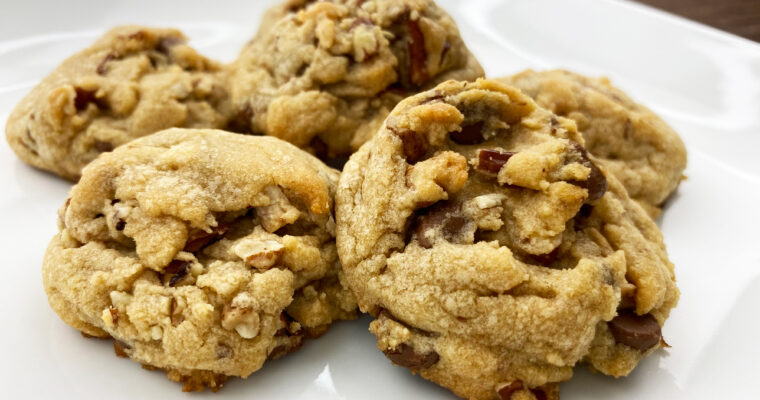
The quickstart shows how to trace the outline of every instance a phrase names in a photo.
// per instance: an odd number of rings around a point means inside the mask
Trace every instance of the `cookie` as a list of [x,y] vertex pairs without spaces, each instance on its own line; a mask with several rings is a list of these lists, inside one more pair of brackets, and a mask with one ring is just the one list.
[[81,169],[100,154],[136,138],[170,127],[205,128],[219,128],[225,125],[231,113],[230,105],[220,65],[200,55],[186,44],[186,37],[175,29],[158,29],[134,26],[120,26],[109,31],[88,48],[70,57],[61,64],[21,101],[9,117],[6,128],[6,137],[11,147],[22,160],[31,165],[75,181],[79,178]]
[[536,71],[528,70],[502,80],[506,83],[514,85],[530,96],[540,105],[559,115],[575,121],[586,142],[586,147],[627,189],[630,197],[637,201],[655,218],[659,215],[662,205],[675,190],[683,178],[683,172],[687,163],[686,149],[679,135],[659,117],[647,108],[635,102],[622,91],[613,86],[607,78],[591,78],[563,70]]
[[270,10],[269,15],[284,15],[277,23],[265,23],[256,38],[243,49],[231,68],[230,90],[236,115],[231,130],[267,134],[286,140],[325,159],[349,155],[376,132],[391,109],[403,98],[448,79],[471,80],[483,76],[483,69],[464,44],[452,18],[430,0],[338,0],[313,2],[292,0]]
[[334,238],[333,198],[339,174],[309,154],[276,138],[239,135],[222,131],[173,128],[132,142],[103,155],[84,169],[83,175],[59,213],[59,232],[51,241],[44,258],[43,281],[50,305],[66,323],[90,336],[115,338],[116,352],[145,365],[165,370],[171,380],[184,382],[184,390],[218,389],[227,376],[245,377],[260,368],[265,361],[298,349],[305,337],[319,337],[333,320],[355,318],[356,304],[352,295],[343,288]]
[[583,139],[573,122],[541,108],[519,90],[489,79],[470,83],[450,81],[402,101],[388,117],[379,133],[350,158],[342,173],[336,197],[337,246],[348,283],[362,310],[375,316],[370,326],[380,349],[394,362],[469,399],[557,399],[557,383],[571,378],[573,366],[582,361],[606,375],[625,376],[640,360],[662,347],[661,328],[679,296],[672,265],[667,256],[661,233],[646,212],[628,197],[622,184],[582,147]]

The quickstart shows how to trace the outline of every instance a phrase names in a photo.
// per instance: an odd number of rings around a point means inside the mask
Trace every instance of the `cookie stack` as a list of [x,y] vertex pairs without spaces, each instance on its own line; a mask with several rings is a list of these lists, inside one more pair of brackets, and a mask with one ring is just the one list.
[[615,378],[629,374],[641,359],[667,346],[660,332],[679,295],[661,234],[653,220],[682,177],[687,158],[682,141],[661,119],[603,79],[588,78],[565,71],[527,71],[502,79],[486,80],[481,66],[464,44],[451,17],[430,0],[290,0],[270,10],[258,32],[231,65],[222,65],[196,53],[177,30],[127,26],[113,29],[87,49],[66,60],[16,107],[5,128],[8,142],[22,161],[77,182],[58,214],[59,233],[51,240],[43,261],[43,282],[51,306],[65,322],[88,336],[113,338],[116,354],[164,371],[186,391],[221,388],[228,376],[247,377],[269,360],[297,350],[306,338],[319,338],[333,321],[355,318],[359,311],[370,314],[378,346],[392,362],[470,399],[558,399],[560,382],[569,379],[578,362]]

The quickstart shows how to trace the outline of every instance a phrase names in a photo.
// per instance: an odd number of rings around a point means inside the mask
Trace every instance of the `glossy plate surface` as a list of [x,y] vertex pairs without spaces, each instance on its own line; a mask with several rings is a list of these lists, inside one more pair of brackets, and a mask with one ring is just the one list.
[[[588,372],[584,366],[577,367],[574,379],[562,385],[562,399],[655,399],[758,398],[757,362],[760,358],[760,251],[760,156],[760,45],[630,3],[605,0],[493,0],[439,1],[455,17],[467,42],[492,77],[525,69],[561,67],[592,75],[605,74],[633,97],[663,116],[682,136],[689,150],[688,175],[660,221],[683,295],[663,331],[673,348],[646,359],[630,377],[617,380]],[[58,319],[48,306],[41,284],[41,260],[48,241],[56,230],[56,210],[65,200],[70,184],[22,164],[4,143],[0,145],[0,240],[2,252],[0,355],[0,398],[92,399],[188,398],[161,373],[142,370],[137,363],[114,357],[109,341],[86,340]],[[86,46],[111,25],[129,23],[179,27],[203,54],[230,62],[240,47],[255,33],[261,13],[272,1],[121,1],[4,1],[0,7],[0,124],[4,127],[8,114],[24,94],[67,56]],[[336,324],[323,338],[280,360],[268,363],[246,380],[233,379],[217,394],[192,395],[217,399],[337,399],[454,398],[447,392],[393,365],[376,349],[374,337],[367,331],[368,318]]]

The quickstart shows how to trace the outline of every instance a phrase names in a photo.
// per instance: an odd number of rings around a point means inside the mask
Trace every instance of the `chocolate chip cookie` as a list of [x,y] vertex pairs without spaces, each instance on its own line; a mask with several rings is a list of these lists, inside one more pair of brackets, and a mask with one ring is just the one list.
[[52,240],[44,257],[43,282],[51,306],[66,323],[90,336],[114,337],[117,352],[145,365],[165,370],[171,380],[184,382],[184,390],[218,389],[229,375],[244,377],[259,369],[265,361],[298,349],[305,337],[319,337],[333,320],[355,318],[355,298],[341,285],[341,271],[334,240],[335,224],[332,211],[338,173],[307,153],[277,138],[239,135],[222,131],[173,128],[132,142],[103,155],[88,166],[59,213],[59,232]]
[[134,26],[122,26],[110,30],[90,47],[68,58],[23,99],[9,117],[6,128],[6,137],[11,147],[22,160],[34,166],[54,173],[70,180],[77,180],[83,167],[99,155],[133,139],[170,127],[205,128],[219,128],[225,125],[231,113],[230,105],[220,65],[200,55],[186,44],[186,37],[175,29],[158,29]]
[[324,159],[344,156],[356,149],[376,132],[391,109],[403,98],[448,79],[471,80],[483,76],[482,68],[464,44],[452,18],[430,0],[337,0],[313,2],[305,1],[288,1],[267,15],[284,15],[278,22],[265,24],[255,39],[243,49],[238,59],[231,67],[231,95],[236,114],[231,130],[260,133],[278,137],[307,149]]
[[624,92],[615,87],[605,78],[591,78],[563,70],[536,71],[528,70],[502,80],[517,87],[530,96],[540,105],[559,115],[575,121],[586,142],[586,147],[627,189],[630,197],[638,202],[654,217],[658,217],[663,203],[677,187],[682,179],[687,160],[686,149],[679,135],[653,112],[629,98]]
[[474,399],[557,399],[559,382],[571,378],[573,365],[583,361],[602,373],[614,376],[627,375],[641,359],[662,347],[661,328],[679,296],[672,265],[667,256],[660,232],[644,210],[629,198],[620,182],[583,147],[583,139],[573,122],[541,108],[519,90],[491,79],[470,83],[450,81],[402,101],[388,117],[379,133],[350,158],[342,173],[336,197],[337,245],[349,287],[353,290],[361,309],[375,317],[369,328],[377,336],[379,349],[394,363],[452,390],[456,395]]

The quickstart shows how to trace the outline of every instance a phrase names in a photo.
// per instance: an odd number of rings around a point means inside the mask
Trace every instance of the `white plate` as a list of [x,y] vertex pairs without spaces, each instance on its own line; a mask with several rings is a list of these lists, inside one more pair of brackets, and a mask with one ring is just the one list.
[[[680,132],[689,150],[688,180],[684,182],[660,221],[683,295],[663,333],[673,348],[646,359],[628,378],[616,379],[589,373],[583,365],[576,368],[576,377],[562,386],[562,399],[640,399],[757,398],[760,325],[760,254],[758,250],[760,211],[760,45],[630,3],[594,0],[548,1],[453,0],[440,2],[457,19],[464,37],[492,77],[526,68],[563,67],[590,74],[606,74],[635,98],[651,107]],[[0,302],[3,306],[0,335],[0,398],[85,398],[89,399],[186,398],[162,373],[143,370],[136,363],[114,357],[109,341],[87,340],[61,322],[48,306],[41,284],[40,267],[45,245],[56,230],[56,210],[64,200],[70,184],[24,165],[5,144],[0,146],[0,237],[5,275],[0,280]],[[122,22],[181,27],[192,39],[192,44],[206,54],[229,62],[255,30],[261,13],[272,1],[205,2],[201,0],[163,2],[143,0],[86,2],[80,1],[3,1],[0,11],[0,122],[3,126],[15,103],[66,56],[86,46],[105,29]],[[232,379],[214,399],[325,399],[454,398],[447,392],[391,364],[376,348],[365,319],[337,324],[321,339],[307,343],[303,349],[283,359],[269,363],[246,380]]]

